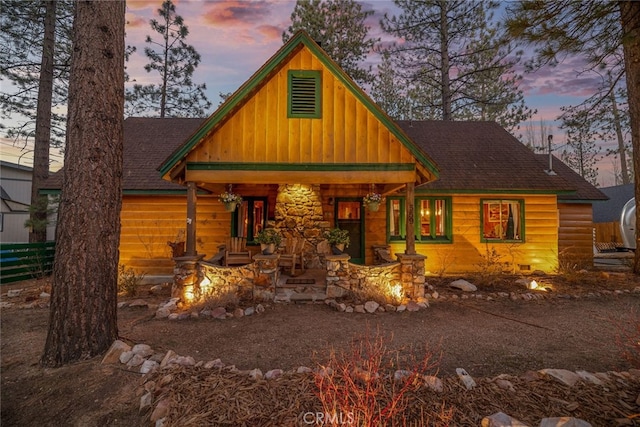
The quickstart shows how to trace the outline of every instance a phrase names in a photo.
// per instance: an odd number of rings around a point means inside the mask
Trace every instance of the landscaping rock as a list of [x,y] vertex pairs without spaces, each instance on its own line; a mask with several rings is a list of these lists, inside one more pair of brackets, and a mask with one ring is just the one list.
[[456,373],[467,389],[468,390],[472,390],[476,385],[476,384],[472,377],[462,368],[456,368]]
[[226,319],[226,311],[224,307],[214,307],[216,308],[212,309],[210,314],[212,318],[220,320],[222,320]]
[[140,412],[144,411],[148,408],[150,408],[153,402],[153,393],[149,392],[148,392],[141,397],[139,410]]
[[354,310],[355,312],[360,313],[365,313],[365,310],[364,305],[358,304],[359,305],[355,305]]
[[543,418],[540,422],[539,427],[593,427],[590,423],[580,419],[572,417],[555,417],[551,418]]
[[592,374],[586,371],[576,371],[576,374],[583,380],[587,382],[589,382],[596,385],[602,385],[603,383],[599,378]]
[[255,310],[257,314],[261,314],[265,312],[265,309],[263,305],[261,304],[257,304],[255,308]]
[[394,373],[394,381],[397,382],[402,382],[404,381],[414,373],[412,371],[404,370],[396,370]]
[[142,299],[137,299],[132,301],[130,301],[128,306],[131,308],[148,308],[148,302]]
[[233,313],[234,317],[236,318],[240,318],[244,316],[244,310],[241,308],[236,308]]
[[149,345],[145,344],[137,344],[130,350],[135,354],[137,354],[144,358],[146,358],[152,355],[153,351]]
[[244,311],[244,315],[247,316],[253,315],[255,312],[255,308],[253,307],[247,307]]
[[543,369],[538,371],[540,373],[544,375],[549,376],[561,383],[571,387],[577,382],[581,379],[577,374],[571,371],[563,369]]
[[407,308],[407,306],[403,304],[399,305],[396,309],[397,312],[404,312]]
[[116,339],[113,343],[105,355],[101,363],[104,364],[112,364],[118,362],[122,353],[126,351],[130,351],[132,347],[122,341]]
[[491,415],[482,419],[481,424],[482,427],[529,427],[529,426],[514,418],[502,412],[498,412]]
[[13,290],[8,290],[7,293],[7,297],[10,298],[14,298],[20,296],[20,295],[24,289],[15,289]]
[[164,367],[168,365],[173,359],[177,357],[177,354],[172,350],[168,350],[160,364],[161,367]]
[[305,366],[301,366],[297,368],[296,373],[301,374],[306,374],[311,373],[314,371],[310,368]]
[[282,376],[283,374],[283,370],[281,369],[272,369],[265,374],[265,379],[270,380],[276,379]]
[[444,389],[442,380],[439,378],[435,376],[428,375],[424,375],[423,378],[424,384],[431,390],[438,393],[442,393]]
[[167,397],[158,402],[155,408],[150,417],[150,421],[154,423],[161,419],[166,417],[169,414],[171,402]]
[[119,359],[120,363],[125,364],[126,364],[133,358],[134,354],[133,352],[129,351],[125,351],[120,354]]
[[249,378],[256,381],[259,380],[263,379],[263,374],[261,370],[256,368],[256,369],[251,370],[249,373]]
[[458,279],[458,280],[451,282],[449,286],[453,288],[459,289],[465,292],[473,292],[477,290],[476,286],[463,279]]
[[132,354],[134,355],[130,359],[126,364],[129,367],[135,367],[139,366],[143,364],[145,360],[141,355],[137,354]]
[[367,301],[364,305],[364,310],[369,313],[373,313],[378,309],[379,305],[377,302],[373,301]]
[[146,374],[153,371],[154,370],[158,367],[158,363],[155,361],[149,360],[145,360],[142,364],[140,369],[140,373],[142,374]]

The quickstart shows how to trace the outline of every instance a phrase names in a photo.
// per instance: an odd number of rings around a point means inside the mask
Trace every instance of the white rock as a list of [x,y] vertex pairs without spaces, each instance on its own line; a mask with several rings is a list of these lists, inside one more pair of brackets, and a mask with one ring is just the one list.
[[46,292],[42,292],[40,295],[40,298],[49,298],[50,296],[50,294]]
[[436,291],[435,290],[432,294],[431,292],[431,297],[434,299],[438,299],[439,295],[440,294]]
[[151,422],[155,423],[161,419],[166,417],[169,413],[171,404],[170,398],[164,398],[157,404],[155,408],[150,417]]
[[183,366],[195,366],[196,363],[194,358],[190,356],[178,356],[176,357],[170,361],[171,362],[169,363],[176,364]]
[[226,319],[226,311],[224,307],[214,307],[216,308],[212,309],[210,315],[215,319],[223,320]]
[[499,412],[491,415],[482,419],[481,424],[482,427],[529,427],[529,426],[516,419],[509,416],[509,415]]
[[339,312],[345,312],[346,310],[346,304],[342,303],[338,303],[335,308]]
[[165,427],[166,423],[166,417],[156,420],[154,427]]
[[125,364],[129,362],[134,355],[134,353],[130,351],[124,351],[120,354],[119,359],[120,363]]
[[420,308],[421,308],[419,304],[413,301],[409,301],[406,306],[407,311],[411,312],[415,312],[420,310]]
[[204,364],[203,366],[205,369],[220,368],[224,367],[224,365],[219,358],[215,360],[209,361],[205,363]]
[[592,427],[592,425],[584,420],[572,417],[554,417],[550,418],[543,418],[540,422],[539,427]]
[[449,286],[453,288],[459,289],[465,292],[473,292],[477,290],[476,286],[463,279],[458,279],[458,280],[451,282]]
[[579,375],[571,371],[563,369],[544,369],[537,371],[540,373],[551,377],[561,383],[571,387],[577,382],[581,379]]
[[261,370],[256,368],[256,369],[251,370],[249,373],[249,378],[253,380],[262,380],[263,378],[263,374]]
[[413,372],[412,371],[404,370],[396,370],[394,373],[394,381],[397,382],[401,382],[405,380],[413,374]]
[[149,345],[145,344],[137,344],[130,350],[135,354],[137,354],[145,358],[151,356],[153,353],[153,351]]
[[154,370],[158,367],[158,363],[156,361],[150,360],[145,360],[142,364],[140,369],[140,373],[142,374],[146,374],[153,371]]
[[141,365],[144,363],[145,359],[141,356],[137,354],[133,354],[133,357],[128,361],[126,365],[129,367],[136,367]]
[[379,305],[377,302],[373,301],[367,301],[364,305],[364,310],[369,313],[373,313],[378,309]]
[[265,309],[263,305],[261,304],[257,304],[255,308],[255,312],[258,314],[264,313],[265,311]]
[[150,408],[153,402],[153,395],[151,392],[147,392],[141,397],[139,411],[144,411],[148,408]]
[[458,376],[468,390],[469,390],[473,389],[476,385],[476,384],[472,377],[462,368],[456,368],[456,372]]
[[20,295],[24,289],[14,289],[12,290],[8,290],[7,293],[7,297],[10,298],[14,298],[20,296]]
[[407,308],[407,306],[403,304],[399,305],[396,309],[397,312],[404,312]]
[[254,307],[247,307],[244,311],[244,315],[247,316],[253,315],[255,312],[255,311]]
[[297,368],[296,373],[301,374],[306,374],[311,373],[314,371],[310,368],[305,366],[301,366]]
[[441,379],[435,376],[428,375],[424,375],[423,377],[423,381],[426,386],[431,390],[438,393],[442,393],[444,389],[443,384]]
[[602,385],[603,383],[599,378],[592,374],[586,371],[582,370],[583,371],[576,371],[576,374],[583,380],[587,382],[589,382],[596,385]]
[[515,392],[515,389],[512,382],[508,380],[499,378],[495,380],[496,385],[500,388],[504,390],[509,390],[507,391]]
[[172,350],[168,350],[160,364],[161,367],[164,367],[168,365],[171,361],[177,357],[177,354]]
[[354,312],[354,308],[353,307],[349,305],[350,306],[346,306],[345,311],[347,313],[352,313]]
[[236,308],[233,313],[234,317],[239,318],[243,317],[244,315],[244,310],[241,308]]
[[283,375],[283,373],[282,369],[273,369],[265,373],[265,379],[270,380],[276,379]]
[[365,313],[365,310],[364,305],[359,304],[354,307],[354,311],[358,313]]

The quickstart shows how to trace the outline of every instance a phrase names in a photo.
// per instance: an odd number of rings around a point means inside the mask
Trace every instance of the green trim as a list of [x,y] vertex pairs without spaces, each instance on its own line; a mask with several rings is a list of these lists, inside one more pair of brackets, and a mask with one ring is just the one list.
[[365,171],[388,172],[411,171],[415,170],[415,164],[411,163],[394,163],[390,164],[382,163],[334,163],[330,164],[314,163],[231,163],[227,162],[213,163],[187,162],[187,170],[222,171],[238,170],[239,171],[298,171],[311,172],[318,171],[322,172],[341,171]]
[[322,91],[321,72],[318,70],[288,70],[288,95],[287,118],[322,118]]
[[330,70],[335,77],[361,102],[366,106],[369,111],[385,125],[388,129],[412,154],[417,160],[437,178],[440,174],[436,167],[424,152],[400,129],[398,125],[377,106],[315,42],[303,31],[299,31],[278,51],[248,80],[217,110],[205,121],[195,133],[162,164],[159,169],[162,177],[172,169],[200,142],[205,135],[219,123],[247,97],[295,51],[303,46],[307,47],[326,68]]
[[[416,196],[414,199],[414,235],[416,235],[415,244],[449,244],[453,243],[453,224],[452,220],[453,216],[452,200],[451,196],[441,197],[424,197]],[[387,242],[406,242],[406,208],[405,197],[399,196],[394,197],[387,197],[387,219],[386,228]],[[445,200],[445,236],[435,237],[435,212],[431,212],[430,229],[430,237],[425,237],[421,235],[419,216],[419,203],[422,199],[431,201],[440,200]],[[400,200],[400,222],[399,226],[401,234],[400,236],[390,236],[390,222],[393,217],[391,213],[391,200]]]
[[[484,198],[480,200],[480,243],[525,243],[525,199],[506,199]],[[483,227],[484,227],[484,202],[497,202],[501,203],[518,202],[520,205],[520,239],[488,239],[484,237]]]

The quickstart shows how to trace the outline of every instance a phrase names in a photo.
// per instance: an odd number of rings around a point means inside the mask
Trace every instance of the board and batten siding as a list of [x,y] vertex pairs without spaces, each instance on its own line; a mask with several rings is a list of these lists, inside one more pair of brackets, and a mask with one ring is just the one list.
[[[416,243],[416,251],[421,254],[427,256],[425,267],[429,274],[452,274],[478,271],[488,250],[495,249],[501,256],[499,261],[507,264],[503,270],[517,273],[538,270],[553,273],[557,270],[558,256],[558,213],[555,195],[525,195],[521,194],[497,195],[493,194],[481,195],[452,195],[453,244]],[[480,219],[481,203],[482,199],[524,200],[525,223],[525,243],[486,243],[481,241],[481,228]],[[392,243],[392,253],[404,252],[404,242]],[[528,266],[530,270],[522,269]]]
[[[175,240],[180,230],[186,230],[186,196],[162,196],[158,195],[140,196],[124,195],[121,216],[120,258],[119,263],[134,269],[138,274],[143,273],[147,275],[173,275],[173,264],[171,249],[167,243]],[[218,245],[225,242],[229,235],[231,215],[215,197],[198,195],[197,204],[197,236],[196,249],[199,254],[204,254],[207,259],[218,253]]]
[[594,227],[593,222],[592,205],[589,203],[558,203],[559,217],[559,249],[561,256],[567,256],[573,258],[577,258],[586,261],[590,264],[593,262],[593,231]]
[[[346,163],[415,163],[415,159],[409,151],[378,119],[305,47],[299,51],[260,87],[246,103],[211,133],[205,137],[204,141],[189,154],[187,162],[253,162],[276,163],[316,163],[323,164]],[[287,74],[288,70],[320,70],[322,77],[322,117],[317,119],[287,117]]]

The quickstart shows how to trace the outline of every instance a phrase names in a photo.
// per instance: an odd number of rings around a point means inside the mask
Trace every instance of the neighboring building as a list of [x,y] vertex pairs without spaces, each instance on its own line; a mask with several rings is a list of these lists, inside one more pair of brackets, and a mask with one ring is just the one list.
[[25,243],[29,241],[29,230],[24,226],[25,222],[29,217],[29,210],[31,194],[32,172],[32,168],[4,161],[0,161],[0,240],[3,243]]
[[635,185],[632,183],[617,186],[605,187],[600,189],[608,198],[607,202],[595,204],[593,212],[593,221],[595,225],[596,234],[595,238],[597,243],[616,243],[623,244],[620,228],[620,222],[623,208],[626,203],[635,196]]
[[[187,236],[187,254],[213,256],[231,235],[252,240],[257,231],[269,225],[278,228],[284,235],[305,238],[305,265],[320,268],[329,249],[322,235],[330,227],[349,229],[352,243],[347,249],[353,263],[374,263],[374,247],[387,246],[395,253],[427,255],[426,269],[434,273],[458,273],[483,269],[490,260],[504,263],[504,270],[527,273],[535,270],[556,271],[559,251],[591,239],[592,229],[583,227],[583,219],[591,216],[591,202],[606,197],[582,179],[568,173],[548,174],[536,156],[497,124],[492,122],[392,121],[304,32],[297,33],[208,119],[172,119],[128,118],[125,123],[124,182],[120,262],[151,274],[171,274],[172,265],[168,243],[181,233]],[[228,189],[245,197],[242,205],[230,214],[218,200],[218,195]],[[384,194],[386,201],[377,211],[365,209],[361,198],[372,191]],[[55,193],[60,187],[60,173],[50,180],[46,193]],[[575,228],[570,211],[577,206],[580,214]]]

